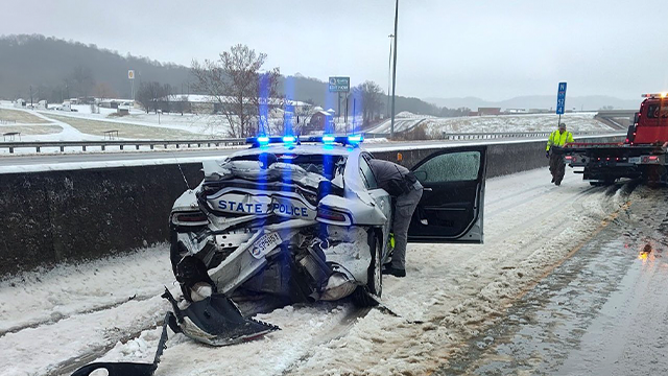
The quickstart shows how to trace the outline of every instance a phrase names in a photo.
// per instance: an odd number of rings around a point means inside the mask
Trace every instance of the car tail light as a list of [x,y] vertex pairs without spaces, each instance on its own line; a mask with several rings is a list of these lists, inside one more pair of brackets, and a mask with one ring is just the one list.
[[654,161],[658,160],[658,156],[650,156],[649,159],[650,161]]
[[318,209],[316,218],[318,221],[340,225],[349,225],[352,223],[349,214],[338,210],[327,207],[320,206]]
[[176,225],[185,226],[202,226],[208,224],[208,217],[204,213],[200,212],[182,212],[173,214],[172,219],[172,223]]
[[566,158],[564,159],[568,160],[572,160],[574,158],[572,156],[568,155],[564,157]]

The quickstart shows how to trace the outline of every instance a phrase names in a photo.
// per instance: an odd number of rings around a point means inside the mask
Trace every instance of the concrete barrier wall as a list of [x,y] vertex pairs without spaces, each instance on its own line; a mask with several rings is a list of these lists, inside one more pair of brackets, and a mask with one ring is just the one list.
[[[0,208],[3,224],[0,228],[0,275],[13,274],[17,272],[60,263],[93,259],[168,240],[168,216],[173,202],[187,187],[177,165],[152,165],[132,167],[7,174],[0,174]],[[488,145],[488,178],[546,166],[545,141]],[[409,168],[439,148],[403,150],[401,163]],[[201,163],[181,164],[189,186],[194,188],[201,180]],[[397,151],[374,152],[375,157],[397,162]],[[600,142],[615,141],[595,139]]]

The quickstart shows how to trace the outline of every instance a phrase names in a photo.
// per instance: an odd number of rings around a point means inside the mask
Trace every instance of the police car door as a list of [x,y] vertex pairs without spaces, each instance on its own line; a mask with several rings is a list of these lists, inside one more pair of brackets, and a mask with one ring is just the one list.
[[408,242],[437,243],[483,243],[483,211],[486,165],[486,146],[475,147],[449,148],[432,154],[414,166],[412,170],[417,178],[425,188],[422,198],[414,214],[409,228],[408,237]]

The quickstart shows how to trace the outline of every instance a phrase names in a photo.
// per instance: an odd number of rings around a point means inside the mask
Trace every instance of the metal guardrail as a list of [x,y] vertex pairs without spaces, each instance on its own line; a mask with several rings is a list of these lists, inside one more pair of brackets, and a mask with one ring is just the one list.
[[[161,146],[166,149],[170,146],[177,148],[185,147],[190,148],[194,147],[198,148],[203,147],[233,146],[246,144],[246,138],[230,138],[226,139],[161,140],[115,140],[93,141],[52,141],[40,142],[36,141],[32,142],[0,142],[0,149],[8,149],[10,153],[14,153],[15,149],[22,148],[35,148],[36,152],[40,153],[42,148],[58,148],[59,152],[64,152],[66,148],[79,148],[83,151],[87,151],[88,147],[99,147],[103,152],[108,147],[118,146],[121,151],[128,146],[140,151],[140,146],[148,146],[152,151],[157,146]],[[548,138],[552,131],[548,132],[509,132],[487,133],[444,133],[439,140],[447,140],[451,141],[466,140],[483,140],[517,138]],[[599,135],[605,133],[599,132],[573,132],[573,136]],[[376,134],[365,134],[366,138],[386,137],[390,135]]]
[[[462,140],[479,140],[492,139],[515,138],[530,138],[549,137],[552,131],[546,131],[544,132],[492,132],[470,133],[451,133],[443,132],[439,140],[449,140],[453,141]],[[592,131],[588,132],[572,132],[574,136],[597,135],[611,133],[609,132]],[[374,138],[389,137],[389,134],[384,134],[376,133],[374,134],[365,134],[365,138]]]
[[108,147],[118,146],[120,150],[124,150],[124,147],[133,146],[138,150],[143,146],[148,146],[152,150],[157,146],[162,146],[166,149],[170,146],[174,146],[178,149],[184,146],[188,148],[195,147],[227,146],[242,145],[246,143],[246,138],[230,138],[228,139],[203,139],[181,140],[115,140],[93,141],[72,141],[20,142],[0,142],[0,149],[7,148],[11,154],[18,148],[35,148],[36,152],[40,153],[42,148],[58,148],[60,152],[64,152],[66,148],[81,148],[82,151],[86,151],[90,147],[100,147],[103,152]]
[[[475,140],[511,138],[539,138],[543,137],[545,138],[549,137],[552,131],[548,131],[544,132],[507,132],[485,133],[443,133],[441,139],[454,141],[459,140]],[[574,136],[599,135],[607,132],[591,132],[572,132]]]

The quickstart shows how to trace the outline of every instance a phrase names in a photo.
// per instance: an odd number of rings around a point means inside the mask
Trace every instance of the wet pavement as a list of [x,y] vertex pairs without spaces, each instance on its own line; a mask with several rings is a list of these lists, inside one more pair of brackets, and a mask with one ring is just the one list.
[[459,356],[450,359],[449,367],[439,370],[438,375],[667,375],[668,369],[668,190],[640,187],[629,197],[631,204],[619,216],[591,239],[578,251],[509,308],[502,319],[473,338]]

